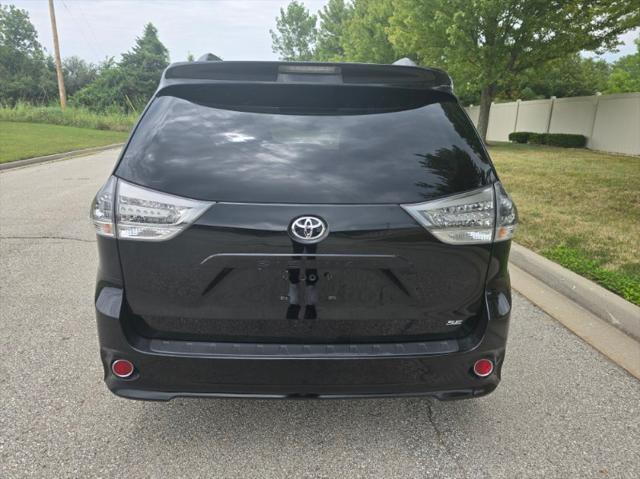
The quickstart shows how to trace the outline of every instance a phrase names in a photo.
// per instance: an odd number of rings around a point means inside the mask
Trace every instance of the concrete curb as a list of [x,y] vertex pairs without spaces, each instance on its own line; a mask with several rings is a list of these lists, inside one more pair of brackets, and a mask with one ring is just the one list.
[[45,162],[82,156],[114,148],[122,147],[125,143],[117,143],[114,144],[77,150],[38,157],[31,158],[3,163],[0,163],[0,171],[36,164]]
[[[519,268],[577,304],[597,317],[611,324],[637,340],[640,340],[640,308],[598,285],[539,255],[518,244],[512,243],[510,261]],[[521,292],[526,296],[526,292]]]
[[584,308],[553,288],[511,263],[510,268],[511,279],[513,287],[528,299],[568,329],[636,378],[640,380],[640,343],[632,337]]

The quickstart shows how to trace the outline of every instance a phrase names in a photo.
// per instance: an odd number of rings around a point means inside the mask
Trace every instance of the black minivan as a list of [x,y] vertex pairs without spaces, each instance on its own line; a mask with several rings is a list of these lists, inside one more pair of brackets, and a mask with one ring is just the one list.
[[282,398],[322,398],[429,395],[445,400],[485,395],[497,387],[504,359],[511,304],[508,255],[517,220],[516,206],[504,190],[480,138],[453,93],[451,79],[441,70],[408,66],[338,63],[315,63],[201,61],[169,65],[105,185],[100,189],[91,208],[100,258],[95,298],[101,355],[107,387],[120,397],[160,400],[189,396]]

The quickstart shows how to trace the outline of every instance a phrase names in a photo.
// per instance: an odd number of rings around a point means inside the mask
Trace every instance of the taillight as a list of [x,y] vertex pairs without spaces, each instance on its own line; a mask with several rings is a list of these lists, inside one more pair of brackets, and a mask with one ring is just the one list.
[[95,197],[91,210],[91,218],[99,235],[115,237],[122,239],[153,241],[160,241],[172,238],[191,224],[210,207],[212,203],[184,198],[148,189],[111,177]]
[[91,206],[90,215],[98,235],[111,237],[115,236],[114,215],[114,200],[116,184],[116,178],[112,176],[108,180],[103,187],[99,190],[94,199]]
[[515,205],[500,183],[496,183],[488,187],[419,204],[403,205],[401,206],[432,234],[443,242],[451,244],[479,244],[510,239],[515,231],[517,224],[517,211]]
[[517,210],[514,202],[504,189],[500,182],[494,184],[496,196],[497,209],[495,235],[495,241],[501,241],[511,239],[516,231],[518,219]]

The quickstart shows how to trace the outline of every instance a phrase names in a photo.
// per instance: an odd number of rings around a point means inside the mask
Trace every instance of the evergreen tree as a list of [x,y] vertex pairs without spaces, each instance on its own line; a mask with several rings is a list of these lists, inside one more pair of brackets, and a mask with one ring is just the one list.
[[160,76],[169,63],[169,56],[168,51],[158,38],[158,31],[152,23],[145,24],[143,35],[136,39],[136,43],[130,52],[124,53],[119,66],[125,73],[126,81],[123,92],[133,101],[139,105],[146,103],[157,87]]
[[96,81],[81,90],[72,98],[72,102],[96,110],[102,111],[115,107],[127,111],[138,110],[142,108],[153,94],[156,89],[162,73],[169,63],[168,49],[159,41],[157,29],[150,23],[145,26],[143,35],[136,39],[136,43],[131,51],[123,54],[121,61],[117,64],[109,62],[103,67]]

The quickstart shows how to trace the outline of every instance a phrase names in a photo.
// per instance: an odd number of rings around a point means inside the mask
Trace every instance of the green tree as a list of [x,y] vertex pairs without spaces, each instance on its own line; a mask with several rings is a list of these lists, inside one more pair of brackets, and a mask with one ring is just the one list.
[[315,15],[309,13],[309,10],[300,2],[293,0],[287,5],[286,9],[280,8],[280,14],[276,19],[276,31],[270,30],[272,41],[272,49],[274,53],[277,53],[282,60],[293,61],[307,61],[313,59],[313,55],[316,37],[316,25],[317,19]]
[[317,36],[316,46],[314,54],[314,59],[321,61],[340,61],[345,58],[345,54],[343,46],[345,32],[348,24],[352,17],[353,9],[352,5],[347,3],[343,0],[330,0],[318,14],[320,21]]
[[134,110],[133,103],[129,102],[125,96],[124,87],[126,82],[125,73],[113,60],[105,64],[96,80],[73,95],[70,99],[70,104],[87,107],[92,110],[101,112],[114,109],[122,111],[130,111]]
[[32,102],[46,102],[55,96],[56,88],[54,77],[48,67],[47,58],[37,38],[37,33],[26,10],[18,9],[11,5],[7,6],[0,5],[0,104],[7,104],[12,105],[21,100]]
[[503,86],[502,91],[498,96],[502,99],[518,99],[527,100],[539,98],[580,96],[591,95],[606,89],[611,68],[609,64],[603,60],[588,58],[582,58],[580,54],[576,53],[569,56],[549,61],[539,66],[526,70],[520,74],[509,84]]
[[136,39],[136,43],[131,51],[123,54],[121,61],[117,64],[110,62],[105,65],[97,79],[92,83],[78,92],[73,99],[75,103],[86,106],[92,109],[102,111],[115,107],[128,111],[138,110],[142,108],[155,91],[163,71],[169,65],[169,57],[167,49],[160,41],[157,34],[157,29],[150,23],[146,25],[142,36]]
[[387,32],[390,26],[389,21],[394,11],[394,4],[392,0],[354,0],[351,18],[347,23],[342,41],[345,57],[348,61],[383,63],[391,63],[402,56],[389,40]]
[[89,63],[82,59],[76,56],[66,57],[62,62],[62,65],[65,85],[67,94],[71,96],[75,93],[89,84],[97,78],[99,69],[96,65]]
[[635,41],[638,50],[635,54],[624,56],[614,63],[607,87],[606,91],[611,93],[634,92],[640,92],[640,36]]
[[497,95],[521,73],[550,61],[582,50],[593,51],[613,48],[619,43],[617,37],[640,23],[640,12],[636,2],[625,0],[531,0],[514,2],[510,0],[394,0],[395,7],[388,31],[391,42],[397,49],[417,52],[419,62],[444,67],[455,77],[465,78],[480,90],[480,112],[478,128],[483,138],[486,138],[490,105]]
[[119,65],[127,74],[126,94],[132,99],[144,104],[154,92],[157,87],[160,76],[169,63],[169,53],[158,37],[158,31],[152,23],[146,23],[142,37],[136,38],[136,43],[131,51],[123,54]]

